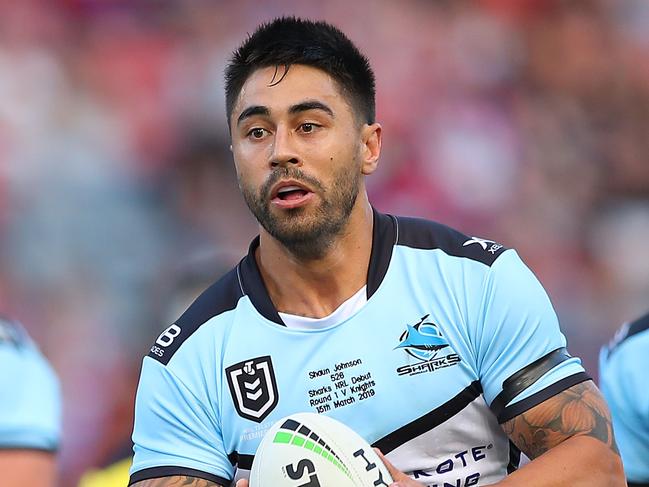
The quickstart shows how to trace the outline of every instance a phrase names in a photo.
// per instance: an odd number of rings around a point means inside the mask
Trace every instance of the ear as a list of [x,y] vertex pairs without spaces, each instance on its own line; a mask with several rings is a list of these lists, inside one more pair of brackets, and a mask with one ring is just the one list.
[[382,128],[380,124],[375,123],[370,125],[366,125],[362,128],[361,135],[361,160],[362,158],[361,171],[363,175],[370,175],[376,170],[381,150],[382,134]]

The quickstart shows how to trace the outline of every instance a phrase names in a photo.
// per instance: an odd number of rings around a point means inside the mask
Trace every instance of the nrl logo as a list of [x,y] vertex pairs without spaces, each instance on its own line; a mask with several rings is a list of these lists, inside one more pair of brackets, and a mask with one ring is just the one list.
[[230,391],[236,410],[241,417],[260,423],[268,416],[278,403],[279,396],[272,363],[270,356],[263,356],[240,362],[229,367],[225,370]]

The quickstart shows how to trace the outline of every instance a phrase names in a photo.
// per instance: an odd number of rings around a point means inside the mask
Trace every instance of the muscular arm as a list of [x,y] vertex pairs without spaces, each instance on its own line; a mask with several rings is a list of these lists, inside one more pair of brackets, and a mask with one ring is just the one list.
[[0,484],[4,487],[21,487],[26,485],[36,487],[53,487],[56,483],[56,463],[54,453],[35,450],[26,450],[0,450]]
[[503,427],[509,437],[532,461],[496,485],[500,487],[510,487],[521,486],[532,487],[567,486],[625,486],[621,460],[614,439],[609,410],[597,387],[590,380],[571,387],[505,423]]
[[144,480],[134,484],[130,487],[225,487],[208,480],[206,480],[194,477],[184,476],[170,476],[172,477],[167,477]]

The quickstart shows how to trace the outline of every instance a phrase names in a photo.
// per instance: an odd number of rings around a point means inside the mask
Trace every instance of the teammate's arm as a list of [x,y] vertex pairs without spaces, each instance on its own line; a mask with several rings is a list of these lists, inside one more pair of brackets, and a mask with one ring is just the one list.
[[[144,480],[131,485],[130,487],[179,487],[183,486],[188,487],[226,487],[219,484],[217,484],[208,480],[200,479],[195,477],[183,476],[171,476],[173,477],[168,477]],[[248,480],[240,480],[236,483],[236,487],[248,487]]]
[[2,396],[0,403],[0,486],[5,487],[52,487],[56,485],[57,470],[56,455],[60,433],[60,390],[58,380],[52,368],[19,323],[0,317],[0,389]]
[[22,487],[26,485],[37,487],[53,487],[56,483],[56,462],[54,453],[43,451],[24,449],[8,450],[0,450],[0,474],[1,484],[5,487]]
[[592,381],[586,381],[571,387],[504,423],[503,428],[509,437],[532,461],[497,484],[502,487],[527,486],[527,487],[565,485],[576,486],[625,486],[622,464],[615,442],[609,409],[599,391]]
[[172,476],[168,477],[156,478],[141,481],[131,485],[131,487],[226,487],[208,480],[187,476]]

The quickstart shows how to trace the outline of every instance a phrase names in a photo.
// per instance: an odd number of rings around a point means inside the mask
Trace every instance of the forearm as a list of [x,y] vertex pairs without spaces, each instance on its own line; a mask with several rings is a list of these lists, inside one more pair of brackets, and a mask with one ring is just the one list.
[[537,458],[496,484],[491,484],[495,487],[563,487],[567,486],[576,487],[584,486],[591,487],[622,487],[626,485],[620,457],[606,445],[595,438],[584,436],[576,436],[566,440]]
[[136,483],[131,487],[208,487],[224,487],[213,482],[203,479],[187,476],[171,476],[170,477],[154,478],[155,479],[144,480]]
[[573,487],[626,486],[620,457],[615,443],[609,410],[602,396],[592,381],[586,381],[567,389],[506,422],[503,427],[511,441],[533,461],[496,485],[500,487],[528,486],[533,487],[568,486]]
[[54,453],[35,450],[5,450],[0,452],[0,484],[4,487],[22,487],[26,486],[35,487],[53,487],[56,483],[56,463]]

